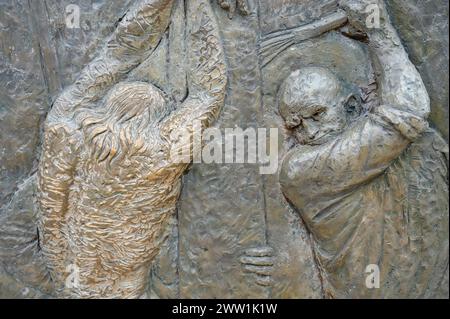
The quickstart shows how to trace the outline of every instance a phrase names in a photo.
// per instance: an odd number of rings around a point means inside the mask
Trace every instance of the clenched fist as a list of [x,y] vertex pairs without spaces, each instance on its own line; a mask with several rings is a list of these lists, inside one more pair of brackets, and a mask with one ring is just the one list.
[[388,20],[388,14],[386,10],[385,4],[383,0],[339,0],[339,6],[345,11],[348,16],[348,20],[351,26],[360,31],[368,35],[374,28],[383,28]]
[[231,19],[237,9],[241,15],[248,15],[250,12],[249,4],[248,0],[217,0],[217,1],[221,8],[225,9],[225,10],[229,11],[229,15]]

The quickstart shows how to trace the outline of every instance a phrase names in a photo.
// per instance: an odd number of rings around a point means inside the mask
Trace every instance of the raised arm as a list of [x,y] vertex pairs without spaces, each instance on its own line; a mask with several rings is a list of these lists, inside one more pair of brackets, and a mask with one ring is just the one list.
[[368,29],[369,47],[372,53],[375,67],[379,73],[378,81],[382,104],[392,106],[400,110],[408,112],[427,120],[430,110],[430,100],[426,88],[418,71],[409,58],[396,31],[391,23],[385,7],[384,1],[378,0],[376,1],[380,8],[381,20],[381,28],[377,29]]
[[[188,79],[189,93],[188,98],[161,124],[161,135],[172,145],[178,144],[180,136],[184,136],[184,141],[193,134],[193,127],[195,123],[199,123],[202,129],[209,127],[217,118],[224,103],[227,78],[225,60],[223,49],[220,40],[220,36],[215,16],[210,4],[208,0],[189,0],[187,5],[188,29]],[[183,147],[190,147],[184,144]]]
[[169,24],[174,0],[139,0],[129,9],[97,57],[83,69],[77,80],[60,95],[54,103],[53,107],[49,114],[48,122],[58,121],[59,118],[65,118],[73,116],[74,111],[81,106],[86,107],[103,97],[108,90],[119,81],[131,70],[140,64],[156,47]]
[[[316,196],[324,196],[340,193],[358,186],[383,173],[395,159],[399,157],[407,147],[427,129],[428,125],[426,120],[430,107],[429,98],[421,78],[401,44],[397,34],[390,22],[383,2],[376,0],[345,0],[340,5],[346,11],[353,26],[367,34],[370,48],[378,74],[377,79],[382,103],[370,113],[348,127],[345,132],[333,141],[317,147],[294,149],[285,157],[280,176],[280,181],[292,194],[286,195],[299,206],[303,206],[309,197],[310,201]],[[381,29],[369,29],[366,25],[366,11],[368,4],[378,3],[381,16]]]
[[[390,19],[383,0],[343,0],[343,7],[349,16],[349,22],[367,34],[369,46],[376,75],[381,105],[375,108],[369,116],[370,122],[363,127],[366,132],[363,140],[358,143],[354,142],[353,145],[361,145],[362,149],[353,151],[357,156],[352,160],[356,162],[364,160],[366,169],[372,172],[382,171],[408,147],[410,143],[416,140],[428,127],[427,119],[430,111],[430,101],[427,91],[420,75],[416,68],[410,60]],[[367,18],[368,7],[379,11],[380,19],[379,28],[369,28]],[[370,154],[364,159],[364,150],[370,150]]]

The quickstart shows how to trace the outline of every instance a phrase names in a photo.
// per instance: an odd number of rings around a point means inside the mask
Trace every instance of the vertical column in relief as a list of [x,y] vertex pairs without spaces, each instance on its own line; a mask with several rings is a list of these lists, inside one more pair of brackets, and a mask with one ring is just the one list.
[[[271,298],[323,298],[320,279],[312,250],[310,238],[305,226],[297,213],[289,205],[281,191],[278,174],[264,175],[265,185],[264,189],[266,201],[268,242],[275,252],[275,266],[273,276],[273,285],[271,291]],[[268,0],[258,0],[259,7],[260,31],[262,36],[266,33],[277,31],[286,23],[287,16],[277,17],[280,12],[288,13],[290,27],[304,23],[302,20],[308,16],[307,12],[302,12],[302,8],[308,7],[312,9],[310,0],[295,1],[287,0],[276,2]],[[264,118],[264,126],[268,128],[273,127],[279,128],[279,167],[286,151],[285,146],[285,136],[283,130],[284,124],[278,113],[278,109],[276,97],[273,93],[274,88],[270,87],[270,93],[267,89],[272,77],[279,77],[273,73],[274,69],[267,70],[262,69],[263,110]],[[313,4],[319,7],[312,12],[319,11],[322,6],[326,6],[331,2],[327,0],[317,1]]]
[[185,62],[186,58],[186,46],[185,35],[186,27],[185,4],[185,0],[177,0],[174,6],[169,33],[169,58],[168,69],[169,89],[177,102],[183,101],[187,94],[187,81],[186,66]]
[[36,38],[38,42],[39,54],[41,61],[41,67],[43,78],[47,87],[47,91],[50,97],[53,97],[58,94],[62,87],[59,76],[59,69],[54,41],[51,37],[49,23],[50,19],[46,1],[29,1],[30,11],[31,9],[30,15]]
[[[171,22],[166,36],[163,40],[167,43],[167,50],[164,50],[165,61],[156,61],[153,67],[155,69],[164,67],[165,75],[167,80],[163,88],[174,98],[178,105],[186,96],[187,92],[186,69],[186,43],[185,32],[186,28],[185,5],[185,0],[176,0],[171,17]],[[153,263],[149,288],[150,298],[174,299],[179,297],[179,272],[178,267],[179,261],[178,250],[178,223],[177,216],[173,215],[170,224],[168,231],[168,238],[162,246],[159,254]]]
[[[184,179],[184,186],[179,205],[180,291],[181,298],[264,298],[269,296],[267,289],[257,285],[252,275],[244,272],[239,260],[246,249],[265,245],[265,212],[261,178],[258,165],[234,164],[195,164]],[[224,133],[224,129],[238,126],[244,129],[248,127],[260,127],[259,115],[261,102],[260,75],[256,46],[257,42],[257,20],[256,11],[249,16],[244,17],[237,15],[230,21],[226,12],[218,8],[214,0],[214,7],[222,36],[228,67],[229,84],[225,107],[216,126]]]

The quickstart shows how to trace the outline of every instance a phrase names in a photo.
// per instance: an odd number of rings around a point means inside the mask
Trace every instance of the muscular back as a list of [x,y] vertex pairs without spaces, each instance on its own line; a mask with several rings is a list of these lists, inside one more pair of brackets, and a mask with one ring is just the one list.
[[[144,53],[140,50],[147,48],[148,34],[152,43],[161,38],[151,31],[152,23],[157,25],[156,30],[162,31],[161,27],[166,26],[172,0],[144,0],[137,4],[136,10],[131,10],[122,24],[141,25],[141,13],[146,15],[142,37],[130,36],[139,43],[118,42],[116,46],[107,46],[101,56],[89,65],[74,86],[69,88],[57,101],[46,123],[42,158],[40,164],[38,198],[40,209],[40,227],[41,245],[50,272],[59,289],[74,297],[138,298],[143,292],[147,281],[149,266],[165,238],[165,227],[174,211],[181,187],[180,177],[190,162],[176,163],[171,160],[171,148],[190,148],[191,138],[184,139],[188,145],[179,145],[178,137],[182,134],[192,134],[193,122],[198,121],[202,127],[209,127],[219,114],[224,102],[226,81],[225,62],[214,14],[207,0],[188,1],[187,10],[191,13],[187,22],[189,49],[188,65],[190,72],[189,95],[183,103],[176,108],[170,105],[164,93],[150,84],[139,82],[115,82],[121,78],[117,75],[134,66],[124,61],[132,50],[137,64]],[[119,27],[115,32],[127,39],[130,27]],[[109,91],[97,84],[104,76],[108,76]],[[67,285],[67,280],[75,269],[76,285]],[[106,98],[99,98],[106,91]]]
[[[121,124],[113,121],[94,122],[95,115],[90,117],[84,114],[83,121],[88,121],[90,125],[84,123],[81,130],[74,130],[75,124],[69,121],[51,125],[47,128],[46,145],[41,165],[40,177],[42,188],[40,199],[41,209],[52,207],[52,193],[46,191],[50,185],[58,185],[57,191],[63,198],[53,199],[64,206],[58,210],[62,213],[49,219],[42,218],[42,247],[51,264],[52,277],[59,279],[61,286],[68,275],[67,270],[79,269],[78,286],[70,294],[82,297],[119,296],[138,297],[142,292],[150,262],[158,252],[159,245],[164,239],[165,226],[174,210],[181,186],[180,176],[185,167],[170,162],[167,142],[163,141],[159,134],[159,127],[150,123],[143,131],[137,125],[143,122],[141,113]],[[129,283],[130,290],[114,286],[123,284],[131,280],[139,285]],[[94,278],[97,282],[88,282]]]
[[[73,254],[71,259],[80,269],[80,278],[96,278],[101,281],[96,286],[89,285],[89,292],[83,291],[88,297],[110,295],[101,289],[114,289],[114,283],[118,284],[138,269],[133,280],[140,285],[130,284],[135,290],[142,292],[149,264],[158,253],[159,246],[165,240],[164,233],[169,219],[174,212],[181,187],[180,176],[183,170],[181,166],[157,165],[167,160],[157,147],[151,151],[134,154],[126,154],[117,165],[109,169],[93,160],[85,152],[77,168],[77,176],[70,191],[69,207],[66,219],[68,229],[69,249]],[[127,296],[132,292],[116,291],[117,296]],[[140,294],[133,291],[136,298]]]

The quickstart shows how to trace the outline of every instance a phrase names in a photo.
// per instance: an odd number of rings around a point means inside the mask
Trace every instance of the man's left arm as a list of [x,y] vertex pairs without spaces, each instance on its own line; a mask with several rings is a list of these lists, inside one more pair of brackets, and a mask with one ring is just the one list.
[[[280,177],[280,181],[287,190],[291,189],[294,193],[287,196],[299,207],[303,206],[309,197],[312,201],[315,197],[336,194],[347,191],[362,184],[383,173],[395,159],[399,157],[407,147],[427,129],[428,124],[426,119],[430,109],[429,97],[419,73],[409,59],[394,28],[390,22],[383,2],[376,0],[346,0],[341,2],[349,17],[349,21],[356,28],[362,29],[368,35],[370,48],[378,74],[378,81],[381,98],[381,105],[368,115],[352,125],[334,141],[318,147],[295,149],[288,153],[283,162]],[[381,29],[369,29],[365,24],[365,9],[368,4],[378,2],[381,18]]]
[[[377,74],[377,80],[381,101],[381,109],[385,106],[395,109],[397,113],[406,112],[404,120],[409,121],[406,114],[411,114],[416,118],[426,120],[430,112],[430,100],[426,88],[418,71],[414,65],[410,60],[395,29],[391,23],[385,4],[383,0],[342,0],[340,4],[349,16],[349,23],[367,35],[369,42],[369,47]],[[367,16],[366,11],[369,6],[376,8],[379,12],[380,21],[379,28],[375,28],[369,27],[366,20]],[[399,128],[403,132],[398,123],[390,123]],[[390,111],[382,111],[383,114]]]

